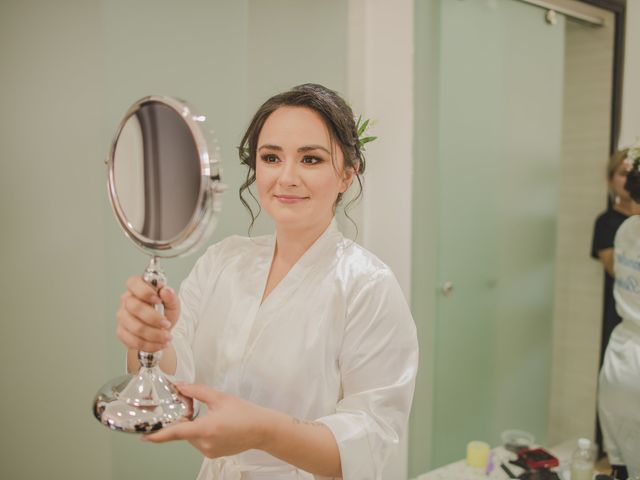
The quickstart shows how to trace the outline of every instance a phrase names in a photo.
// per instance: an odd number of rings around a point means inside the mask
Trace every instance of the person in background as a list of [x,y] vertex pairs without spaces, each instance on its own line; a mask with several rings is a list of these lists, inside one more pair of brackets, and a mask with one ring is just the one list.
[[633,202],[629,193],[624,187],[627,178],[628,170],[624,162],[628,152],[628,148],[616,152],[610,158],[607,169],[608,186],[611,202],[609,207],[597,217],[594,227],[591,252],[591,256],[602,263],[605,273],[604,298],[602,325],[602,332],[600,356],[600,368],[602,364],[605,350],[614,327],[622,320],[616,311],[613,295],[614,274],[613,269],[613,254],[614,240],[617,230],[628,217],[639,212],[640,208]]
[[[613,295],[614,274],[613,269],[613,252],[614,240],[617,230],[627,218],[639,210],[624,187],[627,177],[628,169],[624,162],[629,149],[623,149],[616,152],[610,157],[607,167],[607,178],[610,201],[606,210],[598,216],[595,222],[592,241],[591,256],[602,263],[604,270],[604,293],[602,319],[599,368],[602,367],[605,351],[613,330],[622,320],[616,311]],[[596,422],[596,443],[598,447],[598,458],[603,456],[601,424],[597,417]]]
[[[640,478],[640,215],[633,214],[619,228],[614,241],[614,276],[615,280],[613,292],[617,311],[623,320],[614,329],[607,345],[599,378],[598,411],[601,423],[605,449],[613,469],[613,477],[623,480],[628,478]],[[625,160],[625,165],[629,170],[625,183],[625,187],[635,205],[640,204],[640,144],[628,150]]]

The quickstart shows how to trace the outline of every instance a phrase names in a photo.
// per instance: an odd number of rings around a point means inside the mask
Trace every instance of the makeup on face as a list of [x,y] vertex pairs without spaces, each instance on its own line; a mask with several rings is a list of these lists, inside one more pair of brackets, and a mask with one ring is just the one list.
[[333,145],[329,131],[321,115],[311,109],[300,107],[281,107],[272,113],[265,122],[258,140],[256,168],[256,185],[261,206],[278,225],[311,228],[321,223],[326,225],[333,216],[333,209],[338,195],[345,190],[345,180],[341,174],[343,162],[341,149]]

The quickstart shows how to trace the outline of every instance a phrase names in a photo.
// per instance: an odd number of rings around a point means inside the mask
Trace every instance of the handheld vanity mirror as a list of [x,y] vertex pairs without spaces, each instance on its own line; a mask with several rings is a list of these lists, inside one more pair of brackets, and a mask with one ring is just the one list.
[[[138,101],[128,110],[119,126],[108,157],[108,193],[114,213],[125,234],[151,258],[143,278],[157,289],[166,285],[167,279],[157,259],[186,255],[203,244],[215,227],[221,207],[221,195],[224,190],[217,151],[211,149],[207,141],[209,134],[204,125],[205,117],[194,112],[188,104],[174,98],[162,96],[148,96]],[[139,372],[114,379],[104,385],[97,394],[93,406],[94,415],[104,425],[114,430],[136,433],[143,433],[157,430],[183,418],[191,419],[194,415],[191,408],[165,376],[158,365],[162,352],[141,352],[137,353],[141,365]],[[156,310],[163,312],[163,304],[155,305]]]

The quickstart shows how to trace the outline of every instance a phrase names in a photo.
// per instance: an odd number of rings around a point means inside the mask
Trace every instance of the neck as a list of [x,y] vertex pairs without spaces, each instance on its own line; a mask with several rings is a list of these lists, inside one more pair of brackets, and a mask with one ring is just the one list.
[[619,212],[627,216],[636,215],[640,214],[640,205],[636,203],[630,199],[621,199],[620,203],[614,205],[614,209]]
[[275,259],[293,265],[324,232],[328,228],[331,218],[324,222],[320,222],[312,228],[297,228],[281,226],[281,225],[276,226],[276,240]]

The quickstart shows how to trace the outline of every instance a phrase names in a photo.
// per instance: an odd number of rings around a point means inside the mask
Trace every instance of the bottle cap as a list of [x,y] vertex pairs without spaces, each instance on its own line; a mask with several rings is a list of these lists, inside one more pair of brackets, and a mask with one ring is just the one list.
[[581,438],[578,440],[578,444],[579,448],[585,450],[590,448],[591,447],[591,443],[590,439],[585,438]]

